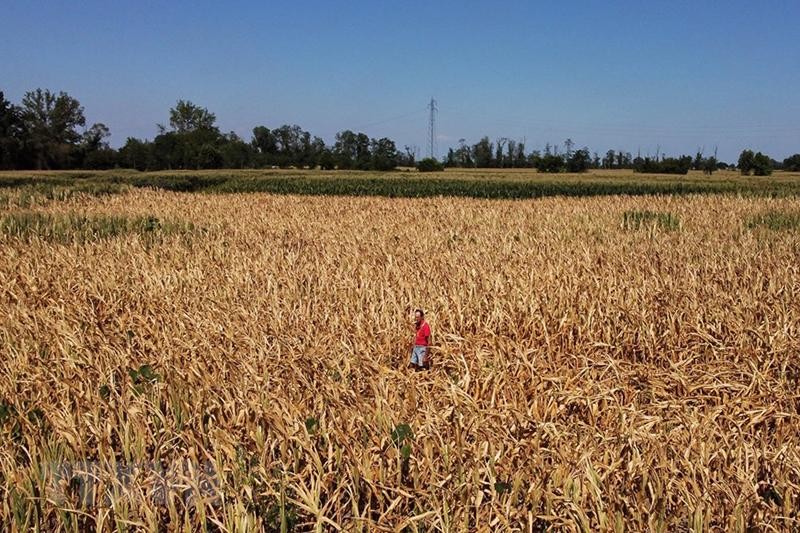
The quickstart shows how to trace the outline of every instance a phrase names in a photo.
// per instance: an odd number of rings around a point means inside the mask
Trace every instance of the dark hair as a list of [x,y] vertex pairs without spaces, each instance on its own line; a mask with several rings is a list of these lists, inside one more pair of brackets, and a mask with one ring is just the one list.
[[415,313],[420,313],[420,315],[423,319],[425,315],[425,314],[423,310],[418,308],[418,309],[415,310]]

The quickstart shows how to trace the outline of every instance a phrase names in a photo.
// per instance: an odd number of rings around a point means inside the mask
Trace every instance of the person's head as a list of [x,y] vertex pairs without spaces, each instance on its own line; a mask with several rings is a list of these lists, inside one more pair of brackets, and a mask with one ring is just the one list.
[[415,322],[417,325],[421,324],[424,319],[424,311],[421,309],[416,309],[415,312]]

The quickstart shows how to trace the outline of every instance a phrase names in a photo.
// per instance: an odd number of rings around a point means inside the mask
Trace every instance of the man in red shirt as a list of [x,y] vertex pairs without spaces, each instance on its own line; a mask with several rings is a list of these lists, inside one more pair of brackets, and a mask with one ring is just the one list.
[[430,361],[429,348],[431,333],[430,327],[424,319],[424,311],[418,308],[415,312],[415,317],[416,333],[409,366],[417,371],[430,368]]

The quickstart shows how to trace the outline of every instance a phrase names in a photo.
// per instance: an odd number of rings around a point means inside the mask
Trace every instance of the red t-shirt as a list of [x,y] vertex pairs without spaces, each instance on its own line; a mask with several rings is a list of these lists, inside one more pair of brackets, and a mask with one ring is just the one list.
[[427,346],[431,333],[429,325],[423,320],[419,327],[417,328],[416,332],[415,345],[420,346]]

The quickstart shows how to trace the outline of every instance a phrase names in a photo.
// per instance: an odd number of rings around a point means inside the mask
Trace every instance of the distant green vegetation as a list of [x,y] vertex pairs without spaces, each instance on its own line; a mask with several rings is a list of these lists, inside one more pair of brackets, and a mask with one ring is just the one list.
[[449,172],[430,177],[410,172],[397,172],[389,174],[325,172],[321,171],[271,172],[238,171],[142,173],[122,170],[118,172],[94,173],[0,174],[0,197],[6,196],[5,204],[10,203],[8,191],[14,190],[18,196],[38,196],[48,199],[64,200],[84,194],[95,196],[120,193],[129,188],[150,188],[178,192],[231,193],[263,192],[277,194],[410,197],[451,196],[496,199],[524,199],[555,196],[656,195],[717,194],[735,194],[761,196],[794,196],[800,194],[800,179],[789,177],[712,179],[656,176],[611,176],[595,174],[548,176],[534,174]]
[[625,229],[636,230],[643,228],[654,227],[656,226],[669,231],[675,230],[680,227],[680,223],[678,217],[671,213],[654,212],[645,210],[646,211],[628,211],[623,214],[623,226]]
[[444,164],[440,162],[433,158],[425,158],[417,162],[416,168],[420,172],[440,172],[445,170]]
[[800,212],[786,212],[774,210],[770,210],[754,216],[747,220],[745,224],[748,229],[753,229],[761,227],[773,230],[791,230],[800,229]]
[[227,180],[222,183],[216,183],[204,189],[210,192],[266,192],[280,194],[418,197],[448,196],[499,199],[522,199],[555,196],[592,196],[609,195],[686,194],[706,192],[725,192],[722,190],[709,190],[708,186],[677,183],[622,183],[578,181],[574,182],[544,181],[501,181],[450,179],[445,178],[433,180],[421,178],[394,179],[376,178],[339,178],[335,179],[301,178],[273,178],[267,179]]
[[25,209],[51,201],[64,201],[84,196],[91,196],[95,197],[119,194],[126,190],[128,186],[123,184],[97,180],[93,178],[55,177],[36,178],[32,179],[12,177],[0,177],[0,210],[14,207]]
[[191,223],[164,221],[152,216],[131,217],[98,215],[88,215],[73,213],[62,215],[25,211],[8,214],[0,218],[0,234],[27,240],[37,238],[58,243],[84,242],[110,238],[126,234],[137,234],[149,243],[171,234],[189,235],[195,229]]

